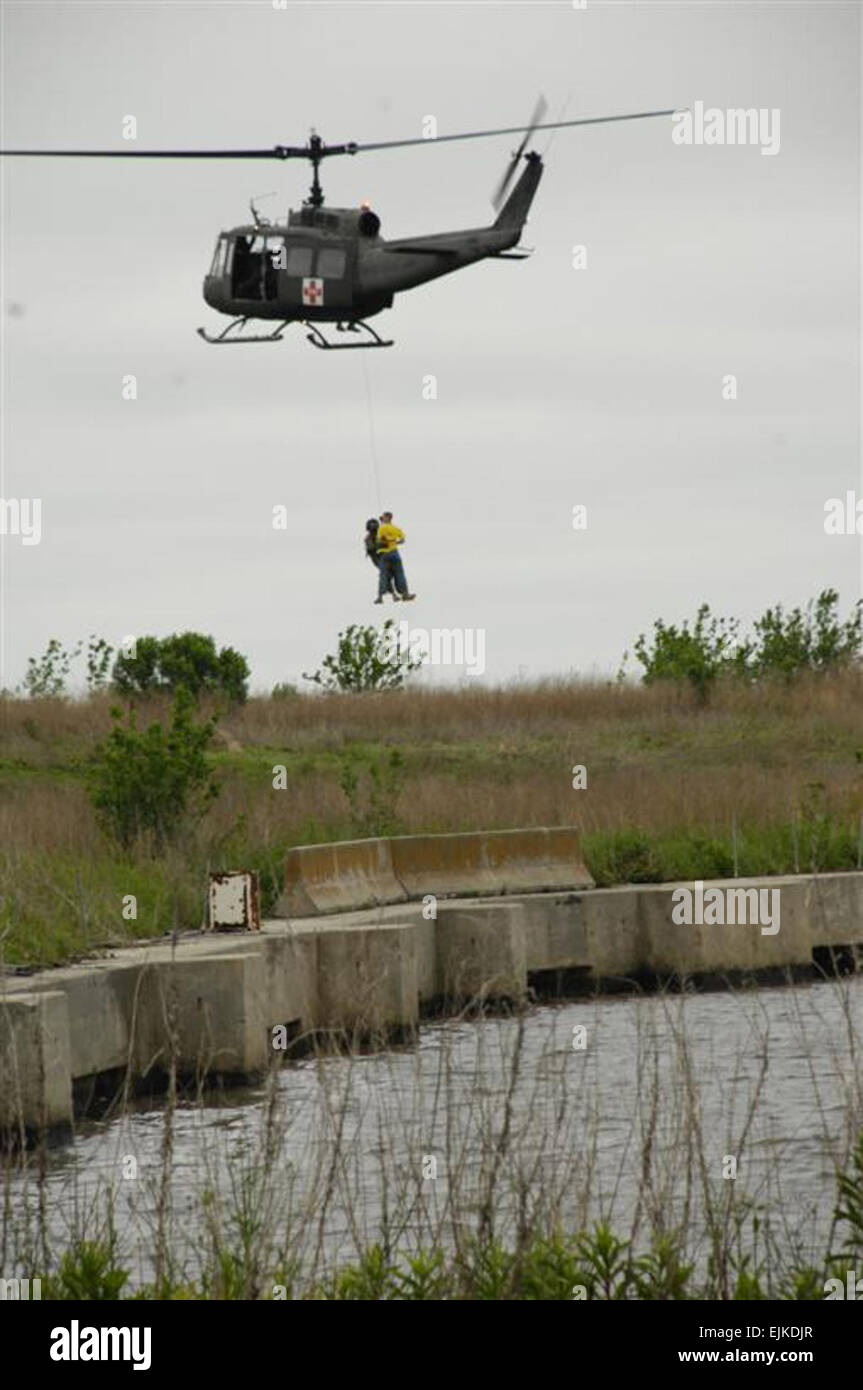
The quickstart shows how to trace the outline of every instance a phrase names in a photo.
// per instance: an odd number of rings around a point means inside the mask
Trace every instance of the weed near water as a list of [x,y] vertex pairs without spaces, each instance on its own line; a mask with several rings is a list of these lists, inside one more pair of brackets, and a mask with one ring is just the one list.
[[251,1299],[349,1301],[556,1301],[782,1300],[822,1301],[830,1278],[845,1286],[850,1259],[863,1248],[859,1211],[863,1208],[863,1136],[861,1132],[852,1169],[840,1175],[838,1212],[849,1222],[848,1254],[825,1257],[820,1264],[788,1264],[768,1277],[764,1264],[742,1258],[729,1285],[719,1281],[713,1267],[706,1282],[696,1279],[682,1234],[657,1236],[638,1254],[604,1222],[582,1232],[535,1235],[518,1249],[495,1239],[474,1242],[460,1259],[442,1246],[422,1248],[410,1254],[393,1253],[377,1242],[370,1244],[356,1262],[340,1266],[325,1279],[303,1283],[294,1264],[258,1271],[255,1281],[249,1282],[248,1251],[222,1249],[213,1268],[198,1281],[166,1278],[126,1293],[130,1271],[119,1262],[114,1243],[80,1239],[62,1255],[57,1273],[42,1280],[42,1299],[100,1301],[121,1299],[181,1301],[239,1301]]
[[[863,1258],[863,1095],[858,978],[784,991],[780,1010],[744,990],[724,996],[722,1064],[704,1054],[704,1004],[667,994],[631,1001],[622,1033],[620,1004],[600,1002],[518,1016],[435,1025],[419,1048],[336,1058],[321,1050],[285,1073],[275,1062],[252,1106],[231,1103],[229,1120],[220,1120],[203,1094],[182,1103],[174,1084],[159,1115],[137,1124],[125,1098],[117,1114],[113,1152],[135,1158],[133,1181],[96,1177],[67,1163],[56,1172],[43,1152],[8,1155],[0,1171],[0,1250],[5,1266],[43,1279],[43,1297],[87,1299],[421,1301],[769,1299],[821,1300],[831,1278],[844,1284]],[[776,1132],[777,1049],[772,1030],[780,1022],[795,1065],[797,1114],[811,1119],[803,1139],[798,1122]],[[817,1223],[800,1206],[800,1187],[784,1187],[802,1141],[812,1155],[808,1171],[830,1172]],[[631,1087],[609,1131],[609,1096],[619,1093],[623,1040],[631,1039]],[[587,1017],[596,1058],[572,1050],[568,1021]],[[52,1221],[58,1181],[63,1186],[63,1231]],[[604,1057],[615,1073],[601,1085],[596,1063]],[[541,1024],[528,1052],[525,1040],[530,1017]],[[725,1181],[729,1159],[742,1166],[737,1181]]]

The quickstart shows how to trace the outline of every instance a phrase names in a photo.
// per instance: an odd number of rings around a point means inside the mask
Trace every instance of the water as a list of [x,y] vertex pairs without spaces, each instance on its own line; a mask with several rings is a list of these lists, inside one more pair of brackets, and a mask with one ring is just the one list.
[[[267,1274],[290,1257],[310,1268],[346,1261],[379,1236],[383,1219],[402,1248],[455,1240],[491,1214],[499,1233],[510,1233],[519,1211],[532,1230],[553,1219],[574,1230],[604,1217],[643,1249],[651,1229],[685,1228],[695,1265],[704,1266],[708,1205],[717,1217],[732,1199],[753,1201],[783,1257],[820,1258],[829,1236],[837,1173],[863,1120],[863,979],[734,993],[589,1000],[534,1007],[525,1017],[450,1021],[423,1026],[417,1046],[352,1058],[311,1059],[285,1067],[259,1089],[181,1105],[173,1116],[172,1145],[163,1169],[164,1110],[132,1110],[117,1119],[81,1125],[72,1146],[50,1154],[46,1179],[48,1229],[60,1249],[77,1229],[94,1233],[110,1189],[123,1259],[135,1285],[152,1277],[162,1172],[170,1171],[169,1202],[163,1209],[170,1248],[190,1279],[211,1259],[219,1243],[236,1239],[242,1214],[267,1233]],[[10,1179],[12,1220],[20,1242],[39,1201],[34,1176],[18,1172]]]

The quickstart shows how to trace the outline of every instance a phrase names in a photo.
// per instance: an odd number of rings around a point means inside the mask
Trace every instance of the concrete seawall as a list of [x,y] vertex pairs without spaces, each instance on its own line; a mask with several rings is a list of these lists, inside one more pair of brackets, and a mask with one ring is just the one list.
[[[413,901],[265,922],[260,933],[188,933],[170,941],[124,948],[101,960],[0,980],[0,1127],[7,1133],[64,1135],[95,1090],[154,1086],[171,1067],[189,1081],[249,1082],[261,1076],[274,1058],[274,1029],[290,1038],[335,1033],[372,1041],[412,1035],[423,1012],[436,1008],[454,1009],[476,999],[519,1001],[534,986],[555,978],[589,991],[644,982],[809,971],[838,951],[848,967],[863,956],[863,872],[732,881],[703,885],[703,898],[715,890],[741,905],[761,893],[779,892],[782,916],[777,928],[744,922],[682,921],[674,899],[680,887],[692,895],[693,885],[647,885],[506,894],[498,897]],[[406,857],[419,866],[428,849],[417,844]],[[396,854],[413,894],[426,882],[409,874]],[[381,861],[367,854],[366,862],[376,873]]]

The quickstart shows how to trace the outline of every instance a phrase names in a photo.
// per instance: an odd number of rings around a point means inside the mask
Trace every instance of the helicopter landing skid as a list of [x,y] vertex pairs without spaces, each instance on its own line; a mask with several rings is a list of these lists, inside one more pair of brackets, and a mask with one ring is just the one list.
[[243,343],[256,343],[281,341],[284,330],[293,320],[286,320],[279,324],[270,334],[260,335],[243,335],[239,330],[249,321],[249,317],[241,317],[234,320],[219,334],[214,336],[210,334],[203,328],[198,328],[197,333],[207,342],[214,345],[221,345]]
[[336,326],[338,332],[358,333],[362,330],[369,335],[371,340],[367,339],[363,341],[347,343],[332,343],[323,334],[317,325],[309,321],[305,321],[305,326],[310,330],[307,334],[308,341],[318,348],[329,350],[341,350],[365,348],[386,348],[394,345],[394,340],[383,340],[369,324],[360,320],[356,320],[345,323],[339,322]]

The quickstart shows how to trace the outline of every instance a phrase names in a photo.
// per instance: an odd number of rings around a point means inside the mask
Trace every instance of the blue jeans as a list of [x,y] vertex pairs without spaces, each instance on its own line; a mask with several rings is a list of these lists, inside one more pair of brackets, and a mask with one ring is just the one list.
[[383,597],[393,586],[400,595],[408,593],[406,579],[401,558],[397,550],[393,552],[379,556],[379,597]]

